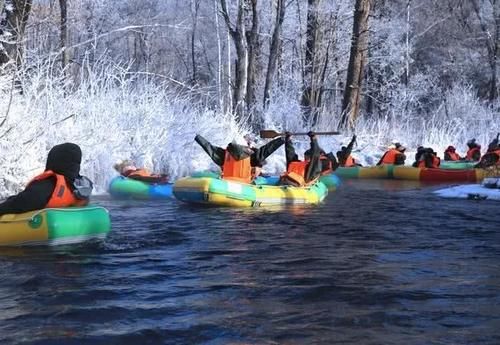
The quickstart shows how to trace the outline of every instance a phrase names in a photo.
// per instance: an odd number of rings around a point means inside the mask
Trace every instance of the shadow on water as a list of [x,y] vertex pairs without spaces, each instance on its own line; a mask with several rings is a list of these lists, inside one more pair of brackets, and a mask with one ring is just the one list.
[[0,344],[249,344],[496,344],[500,343],[500,281],[498,271],[500,245],[498,203],[439,199],[430,192],[434,187],[396,181],[348,181],[318,207],[285,207],[266,209],[230,209],[194,207],[176,202],[118,201],[103,197],[96,201],[109,209],[112,217],[113,230],[105,241],[53,248],[0,248]]

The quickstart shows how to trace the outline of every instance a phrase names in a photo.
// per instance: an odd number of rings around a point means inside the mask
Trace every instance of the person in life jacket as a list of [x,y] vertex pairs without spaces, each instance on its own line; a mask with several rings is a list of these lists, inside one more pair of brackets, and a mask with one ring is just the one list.
[[388,151],[386,151],[377,164],[378,165],[387,164],[400,165],[404,165],[406,158],[406,157],[404,153],[406,149],[406,148],[399,143],[394,143],[388,147]]
[[478,164],[475,165],[475,168],[485,168],[493,166],[500,166],[500,147],[498,139],[498,135],[496,139],[495,139],[489,144],[487,153],[484,154],[481,158]]
[[458,161],[462,160],[462,159],[458,153],[456,153],[456,149],[455,147],[450,145],[447,148],[444,152],[444,160],[447,161]]
[[347,167],[362,166],[361,164],[357,163],[355,159],[353,158],[351,154],[353,146],[356,141],[356,135],[353,135],[353,136],[350,142],[346,148],[346,146],[342,146],[340,151],[337,152],[337,157],[339,165],[339,166],[343,167]]
[[165,174],[153,174],[147,170],[143,168],[137,168],[133,161],[128,160],[124,160],[118,162],[113,166],[116,171],[120,173],[120,175],[128,178],[140,181],[147,183],[168,183],[168,176]]
[[[291,136],[288,132],[285,138],[285,148],[287,168],[286,172],[281,175],[279,182],[280,185],[289,185],[299,187],[307,186],[316,182],[321,175],[323,167],[321,156],[322,156],[322,151],[319,146],[314,132],[309,132],[308,135],[310,138],[310,147],[304,154],[304,160],[299,160],[298,156],[295,151],[293,144],[291,140]],[[326,156],[323,150],[323,156]]]
[[476,143],[476,139],[472,139],[467,142],[468,150],[465,159],[469,161],[479,161],[481,157],[481,145],[480,145]]
[[422,155],[426,152],[426,148],[422,146],[418,146],[417,149],[415,156],[415,160],[413,164],[412,165],[413,167],[417,167],[419,162],[420,162]]
[[257,149],[249,136],[245,137],[244,143],[238,144],[235,140],[227,145],[225,149],[217,146],[213,145],[200,135],[196,135],[195,140],[204,150],[210,157],[214,163],[218,165],[222,171],[222,178],[228,180],[245,183],[250,183],[259,175],[267,157],[274,153],[278,148],[284,144],[285,140],[281,137],[273,140]]
[[436,152],[431,148],[425,148],[419,147],[420,151],[420,155],[418,155],[419,151],[417,149],[418,160],[412,165],[420,168],[439,168],[440,164],[440,158],[438,157]]
[[88,204],[89,199],[93,186],[92,182],[87,178],[80,175],[80,167],[82,155],[81,149],[78,145],[71,143],[64,143],[53,147],[49,152],[46,163],[45,171],[31,180],[23,191],[16,195],[10,197],[0,205],[0,215],[9,214],[15,214],[47,208],[78,206],[82,206]]

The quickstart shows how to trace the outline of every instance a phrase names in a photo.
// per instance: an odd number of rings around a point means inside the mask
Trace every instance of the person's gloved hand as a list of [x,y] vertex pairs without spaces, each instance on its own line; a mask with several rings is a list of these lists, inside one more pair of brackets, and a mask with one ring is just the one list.
[[311,131],[310,130],[307,134],[310,138],[314,138],[316,134],[315,132]]
[[355,142],[357,138],[358,137],[354,134],[352,138],[353,141]]
[[286,131],[285,134],[285,138],[288,142],[291,138],[292,134],[288,131]]

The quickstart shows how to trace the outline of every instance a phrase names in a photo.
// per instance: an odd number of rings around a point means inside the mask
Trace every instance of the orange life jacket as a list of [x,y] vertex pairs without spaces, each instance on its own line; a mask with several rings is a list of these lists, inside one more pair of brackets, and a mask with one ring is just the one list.
[[251,164],[250,157],[245,158],[240,160],[236,160],[226,149],[225,154],[225,159],[222,168],[222,178],[226,180],[233,180],[239,182],[246,183],[250,183],[252,180],[252,169]]
[[50,170],[48,170],[33,178],[28,184],[28,186],[34,182],[44,180],[52,177],[56,177],[56,185],[52,194],[48,202],[45,206],[45,208],[57,208],[75,206],[84,206],[88,204],[89,200],[81,200],[76,198],[73,193],[71,189],[68,185],[64,176],[59,174],[57,174]]
[[461,158],[456,152],[446,151],[445,152],[446,155],[447,153],[450,159],[448,160],[453,161],[459,161]]
[[290,163],[288,167],[287,172],[281,177],[285,177],[289,180],[295,182],[298,186],[302,187],[311,185],[316,182],[318,178],[313,179],[312,181],[306,182],[305,180],[306,168],[310,161],[296,161]]
[[395,149],[390,149],[390,150],[386,152],[382,158],[382,164],[395,164],[397,156],[401,154],[401,152]]
[[147,170],[145,169],[136,169],[134,170],[128,170],[123,173],[123,174],[125,177],[136,176],[149,177],[153,175]]
[[354,158],[350,155],[349,155],[346,160],[343,166],[346,167],[351,167],[356,166],[356,163]]
[[[439,168],[440,164],[440,158],[434,155],[433,154],[432,161],[432,166],[429,168]],[[421,159],[418,163],[417,167],[420,168],[426,168],[425,159]]]
[[467,151],[466,159],[471,161],[475,160],[474,158],[474,154],[477,152],[481,153],[480,152],[480,148],[476,147],[472,148]]

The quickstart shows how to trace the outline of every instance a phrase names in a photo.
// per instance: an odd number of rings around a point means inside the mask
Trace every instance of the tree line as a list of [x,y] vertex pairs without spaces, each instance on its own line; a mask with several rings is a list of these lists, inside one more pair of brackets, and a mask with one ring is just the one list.
[[91,68],[106,60],[122,64],[130,74],[163,81],[221,111],[228,112],[256,127],[263,125],[265,113],[273,102],[297,102],[305,124],[314,126],[323,118],[334,118],[339,128],[354,127],[358,116],[378,117],[396,113],[399,117],[430,112],[442,101],[444,93],[458,83],[475,87],[479,99],[495,107],[498,95],[497,69],[500,44],[500,0],[494,0],[322,0],[105,0],[97,2],[90,0],[0,0],[0,73],[4,75],[18,75],[25,72],[33,62],[41,59],[58,61],[54,73],[65,76],[69,93],[84,77],[82,65]]

